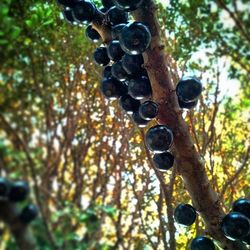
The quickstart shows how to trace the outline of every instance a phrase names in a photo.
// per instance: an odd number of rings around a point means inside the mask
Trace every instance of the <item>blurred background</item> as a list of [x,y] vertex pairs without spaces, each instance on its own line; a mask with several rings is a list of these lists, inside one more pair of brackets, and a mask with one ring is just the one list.
[[[179,202],[191,203],[182,181],[175,168],[169,172],[156,175],[152,165],[151,157],[144,145],[144,130],[135,126],[129,116],[123,112],[116,101],[106,101],[99,91],[99,84],[102,74],[102,68],[94,63],[92,53],[101,42],[95,44],[85,36],[85,26],[71,25],[65,22],[56,1],[28,0],[2,0],[0,6],[0,176],[13,180],[25,180],[29,182],[32,190],[30,197],[39,208],[39,218],[32,223],[31,228],[39,249],[45,250],[54,249],[80,250],[89,249],[107,250],[118,249],[150,250],[155,249],[170,249],[170,241],[176,241],[177,249],[185,249],[193,237],[204,232],[204,226],[200,217],[190,230],[173,223],[173,210]],[[195,75],[202,80],[204,88],[203,94],[196,109],[182,113],[189,125],[196,147],[205,163],[211,183],[223,202],[224,210],[229,211],[232,202],[239,197],[250,197],[249,140],[250,72],[250,6],[249,1],[172,0],[174,1],[158,1],[157,13],[162,31],[162,38],[165,48],[172,79],[176,83],[182,75]],[[18,249],[6,225],[0,222],[0,249]],[[159,175],[165,179],[165,185],[159,184]],[[100,7],[101,1],[94,1]]]

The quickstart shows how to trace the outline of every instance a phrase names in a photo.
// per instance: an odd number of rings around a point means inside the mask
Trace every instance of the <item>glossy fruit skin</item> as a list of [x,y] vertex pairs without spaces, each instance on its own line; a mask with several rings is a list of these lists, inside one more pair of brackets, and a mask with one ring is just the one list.
[[113,77],[121,81],[124,81],[128,79],[128,76],[125,70],[123,69],[121,61],[117,61],[119,62],[115,62],[112,66],[111,71]]
[[143,63],[144,65],[144,60],[142,55],[133,55],[125,54],[122,58],[122,63],[123,67],[126,71],[128,74],[135,75],[139,75],[144,69],[142,67]]
[[136,112],[133,112],[132,117],[133,121],[137,124],[137,126],[142,128],[147,126],[148,122],[149,121],[144,120],[140,115],[138,111],[134,111]]
[[242,238],[247,236],[250,232],[250,220],[243,214],[236,212],[232,212],[228,214],[223,218],[221,225],[222,230],[226,237],[232,240],[241,240]]
[[92,25],[88,25],[88,27],[86,29],[85,33],[88,38],[94,42],[96,42],[101,38],[99,32],[94,29],[93,29]]
[[103,71],[103,78],[108,78],[112,77],[112,75],[111,71],[112,67],[110,66],[106,66]]
[[146,143],[149,150],[155,153],[162,153],[168,151],[171,146],[173,142],[173,134],[171,130],[166,126],[162,125],[157,125],[153,127],[152,127],[147,131],[146,136]]
[[250,245],[250,232],[249,234],[241,239],[245,244]]
[[126,26],[126,23],[122,23],[118,24],[112,27],[111,34],[113,40],[119,39],[120,34],[122,29]]
[[133,11],[140,7],[142,4],[144,0],[113,0],[115,5],[116,5],[117,8],[122,10],[125,11]]
[[242,198],[239,199],[234,202],[232,208],[233,206],[233,211],[242,213],[243,214],[250,219],[250,199]]
[[180,204],[175,208],[174,215],[175,221],[180,224],[187,226],[191,226],[195,221],[197,216],[196,210],[189,204]]
[[121,48],[120,44],[118,40],[112,40],[114,41],[110,42],[107,48],[107,52],[110,59],[114,61],[115,61],[115,62],[120,60],[124,54],[124,52]]
[[176,89],[176,93],[178,97],[178,99],[182,101],[183,102],[195,102],[199,97],[202,91],[202,85],[200,81],[197,78],[193,77],[184,77],[186,78],[182,78],[177,85]]
[[139,110],[138,109],[140,105],[140,101],[135,99],[130,96],[131,95],[126,94],[121,97],[119,101],[120,105],[124,111],[125,111],[130,114],[134,114],[132,113]]
[[191,247],[190,249],[193,250],[215,250],[215,246],[213,242],[213,241],[206,237],[202,236],[199,236],[197,237],[192,240]]
[[141,77],[138,77],[130,79],[128,86],[128,90],[130,95],[134,98],[140,100],[144,98],[149,97],[152,93],[151,85],[149,80],[148,78],[144,76],[139,76]]
[[112,0],[102,0],[102,4],[104,7],[108,9],[114,6],[114,4]]
[[78,1],[74,0],[57,0],[58,4],[60,4],[66,7],[73,7],[76,3]]
[[165,152],[163,153],[155,154],[153,157],[153,162],[155,166],[158,170],[165,171],[166,171],[173,167],[174,161],[174,156],[169,152]]
[[151,120],[155,118],[157,116],[158,112],[158,106],[155,102],[151,101],[147,101],[143,103],[142,103],[139,108],[139,112],[142,118],[146,120]]
[[134,55],[142,54],[149,47],[151,40],[151,34],[148,28],[143,23],[137,22],[130,22],[122,29],[119,40],[120,40],[120,44],[122,48],[127,54]]
[[20,221],[25,224],[28,224],[34,220],[38,215],[38,209],[35,205],[31,204],[28,205],[22,209],[22,210],[19,216]]
[[6,199],[8,196],[10,189],[10,184],[8,180],[6,178],[0,177],[0,200],[2,199]]
[[74,18],[72,10],[69,8],[67,8],[63,10],[62,13],[64,17],[64,21],[65,19],[68,23],[73,25],[76,21]]
[[198,100],[196,100],[192,102],[184,102],[179,99],[178,100],[178,101],[180,108],[185,109],[190,109],[195,108],[198,102]]
[[73,15],[76,21],[83,23],[88,23],[94,20],[95,16],[96,16],[97,10],[95,6],[91,1],[87,0],[78,0],[75,5],[74,5],[72,9],[73,11]]
[[106,47],[100,47],[96,49],[93,56],[94,56],[94,61],[98,64],[102,66],[107,66],[105,65],[109,64],[110,60],[107,54],[107,50]]
[[127,88],[126,84],[123,83],[114,78],[109,78],[107,79],[103,79],[103,80],[100,87],[101,91],[105,97],[111,100],[114,100],[121,97],[123,95],[127,93]]
[[128,13],[125,12],[118,9],[114,6],[115,7],[111,7],[108,11],[107,14],[108,20],[111,24],[112,25],[116,25],[122,23],[126,23],[128,19]]
[[9,193],[9,200],[12,202],[20,202],[24,201],[27,197],[29,193],[29,186],[27,182],[25,181],[17,181],[12,183],[11,184],[11,185]]

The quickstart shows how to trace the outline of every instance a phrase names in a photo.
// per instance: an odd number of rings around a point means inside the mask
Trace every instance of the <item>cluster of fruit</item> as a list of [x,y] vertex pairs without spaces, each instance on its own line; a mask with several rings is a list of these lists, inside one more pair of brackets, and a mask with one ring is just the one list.
[[[27,198],[29,194],[30,190],[28,183],[24,181],[18,181],[12,182],[6,179],[7,178],[0,177],[0,203],[3,202],[17,203],[24,202]],[[18,215],[18,219],[24,224],[28,224],[36,218],[38,214],[38,210],[36,206],[32,204],[29,204],[23,207]]]
[[[241,198],[241,199],[236,200],[233,204],[232,212],[224,217],[221,223],[221,228],[225,236],[229,239],[234,241],[239,240],[246,244],[250,245],[250,199]],[[174,213],[174,217],[176,222],[182,225],[187,226],[191,226],[195,222],[197,217],[197,213],[194,207],[189,204],[181,204],[176,207]],[[204,236],[199,236],[192,240],[191,245],[191,250],[215,250],[215,246],[212,240]]]
[[[135,10],[143,4],[145,0],[136,0],[132,1],[128,0],[102,0],[103,7],[99,9],[89,0],[58,0],[58,3],[64,6],[63,14],[66,20],[72,24],[77,23],[89,23],[95,20],[96,16],[101,12],[105,15],[105,19],[110,28],[112,39],[106,46],[102,46],[96,49],[94,53],[94,59],[97,64],[105,67],[103,71],[103,79],[101,82],[100,88],[103,95],[110,100],[119,99],[120,107],[131,116],[134,122],[140,127],[145,127],[148,123],[158,115],[158,104],[150,100],[152,92],[150,80],[144,67],[144,60],[142,54],[149,47],[151,40],[151,34],[147,26],[143,23],[134,21],[128,22],[128,12]],[[146,142],[149,149],[154,153],[153,162],[157,169],[165,171],[171,168],[174,163],[174,157],[169,151],[173,141],[173,134],[167,126],[159,125],[149,129],[146,135]],[[202,85],[200,81],[193,77],[187,77],[180,80],[176,88],[176,92],[180,107],[188,109],[195,107],[202,90]],[[94,41],[98,41],[100,37],[99,33],[89,24],[86,30],[87,37]]]

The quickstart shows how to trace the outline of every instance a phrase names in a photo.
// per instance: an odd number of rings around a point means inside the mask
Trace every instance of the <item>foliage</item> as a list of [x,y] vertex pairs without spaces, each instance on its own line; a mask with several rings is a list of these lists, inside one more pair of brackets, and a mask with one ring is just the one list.
[[[32,183],[34,199],[40,208],[41,216],[33,225],[34,234],[40,249],[124,249],[129,246],[133,249],[162,249],[169,246],[169,212],[180,202],[191,202],[180,178],[175,172],[164,174],[168,190],[174,189],[169,194],[170,206],[166,206],[162,189],[151,165],[143,144],[143,131],[135,127],[128,116],[122,112],[116,102],[108,102],[100,94],[98,84],[102,69],[93,64],[92,53],[96,46],[85,38],[84,33],[85,27],[75,27],[65,23],[60,14],[60,8],[54,3],[37,0],[14,1],[4,0],[0,4],[0,60],[1,64],[0,83],[0,166],[1,174],[13,179],[25,178]],[[228,19],[230,25],[223,21],[225,11],[214,2],[203,0],[171,1],[167,8],[159,4],[159,19],[164,35],[163,39],[175,82],[182,73],[199,73],[205,83],[203,95],[196,110],[185,114],[197,148],[206,163],[206,167],[215,190],[220,194],[227,212],[235,198],[250,195],[248,186],[250,173],[247,167],[249,150],[247,139],[249,133],[248,122],[250,66],[249,61],[249,37]],[[177,249],[184,249],[194,236],[203,232],[204,228],[203,222],[200,218],[190,231],[175,224]],[[227,96],[219,86],[231,78],[241,82],[241,89],[237,95]],[[249,4],[242,0],[241,5],[247,6],[236,13],[245,31],[249,24]],[[4,226],[0,243],[0,249],[16,249],[15,244]],[[223,56],[229,64],[227,79],[221,79],[220,61]],[[205,51],[206,60],[197,60],[191,56],[198,51]],[[227,5],[231,10],[233,1],[227,1]],[[241,172],[234,178],[237,171]]]

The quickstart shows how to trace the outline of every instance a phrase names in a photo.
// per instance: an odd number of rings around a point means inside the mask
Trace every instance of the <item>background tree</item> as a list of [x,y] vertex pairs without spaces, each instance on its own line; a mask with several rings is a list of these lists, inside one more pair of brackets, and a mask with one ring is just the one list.
[[[204,172],[194,174],[184,170],[204,166],[212,189],[218,194],[224,211],[228,212],[233,201],[240,197],[249,197],[249,144],[248,140],[249,76],[249,4],[243,1],[184,1],[172,1],[166,6],[158,3],[156,8],[136,11],[133,16],[138,20],[143,20],[146,14],[149,25],[155,25],[155,13],[160,25],[154,29],[153,36],[157,37],[145,56],[148,60],[145,65],[148,70],[156,99],[164,97],[174,105],[162,106],[159,119],[168,125],[180,123],[183,115],[189,127],[182,123],[175,131],[179,132],[176,151],[177,163],[173,170],[163,174],[157,171],[152,163],[151,155],[144,145],[144,129],[139,129],[120,108],[118,103],[105,100],[99,91],[99,83],[102,69],[94,64],[92,54],[96,46],[84,36],[85,28],[64,23],[58,4],[32,0],[20,1],[3,0],[0,4],[0,42],[1,46],[0,105],[0,159],[1,175],[13,179],[25,179],[30,182],[33,190],[31,198],[35,199],[40,211],[40,217],[31,225],[38,249],[185,249],[195,234],[203,234],[207,231],[221,244],[229,244],[225,239],[211,231],[211,218],[206,217],[208,212],[218,212],[217,204],[210,202],[216,196],[199,196],[207,192],[206,187],[201,187],[198,176],[203,176]],[[166,85],[159,91],[158,81],[176,84],[183,74],[195,74],[203,80],[204,90],[196,109],[183,114],[176,110],[176,99],[166,93]],[[192,202],[187,190],[191,193],[195,207],[199,210],[205,205],[206,211],[200,211],[206,222],[207,229],[201,217],[188,231],[173,222],[173,209],[181,202],[188,203]],[[1,231],[1,249],[14,249],[18,248],[5,223]],[[239,91],[225,93],[226,84],[239,84]],[[195,143],[196,154],[193,149],[184,148],[185,144],[191,146],[187,132]],[[160,72],[164,60],[168,65]],[[201,197],[203,204],[197,204]],[[215,229],[219,230],[217,219]],[[161,33],[161,43],[157,36]],[[184,176],[185,185],[180,175]]]

